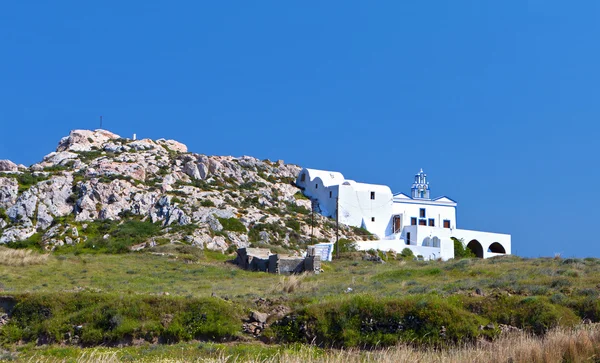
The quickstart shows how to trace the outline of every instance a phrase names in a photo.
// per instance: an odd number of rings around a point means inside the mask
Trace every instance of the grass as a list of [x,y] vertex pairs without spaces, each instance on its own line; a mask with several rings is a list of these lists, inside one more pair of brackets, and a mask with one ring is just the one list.
[[421,349],[405,344],[372,351],[355,349],[335,350],[303,345],[285,345],[267,346],[255,343],[228,344],[204,342],[183,343],[157,346],[147,344],[121,348],[87,348],[52,346],[33,347],[19,351],[5,353],[6,359],[19,359],[23,361],[31,361],[52,363],[59,362],[128,362],[133,361],[156,362],[246,362],[277,363],[281,362],[298,363],[328,362],[333,363],[386,362],[493,363],[530,363],[589,362],[596,361],[600,353],[600,327],[596,324],[579,326],[571,329],[554,329],[542,338],[523,333],[508,334],[491,343],[483,342],[441,350],[432,348]]
[[132,294],[104,294],[85,292],[75,293],[19,294],[12,296],[16,304],[11,312],[11,320],[0,330],[0,341],[5,344],[36,342],[42,340],[47,343],[80,344],[87,346],[125,344],[134,340],[169,343],[199,339],[218,341],[226,341],[235,338],[239,333],[239,323],[243,310],[239,305],[219,298],[188,298],[165,296],[143,296]]
[[0,245],[0,265],[7,266],[20,266],[41,265],[47,263],[50,255],[48,254],[41,254],[29,249],[13,249],[2,247]]
[[[361,260],[362,253],[344,253],[341,259],[322,265],[324,272],[318,275],[282,276],[243,271],[225,261],[234,257],[168,242],[147,252],[118,254],[76,254],[67,250],[51,255],[41,264],[0,264],[0,287],[5,295],[40,297],[56,296],[55,301],[76,292],[90,294],[105,302],[111,296],[121,296],[128,301],[167,295],[175,299],[206,299],[214,295],[227,300],[242,311],[262,308],[254,302],[263,297],[275,305],[284,305],[291,314],[278,325],[273,325],[265,337],[278,349],[288,344],[318,343],[324,347],[382,347],[411,342],[425,350],[427,346],[450,349],[467,344],[498,339],[499,324],[514,326],[528,333],[545,336],[558,328],[567,329],[586,319],[600,323],[600,304],[597,287],[600,283],[600,259],[559,259],[547,258],[527,259],[511,256],[483,260],[467,259],[452,261],[415,261],[387,256],[386,265]],[[124,324],[123,331],[143,331],[136,318],[121,314],[124,318],[115,322]],[[237,345],[248,339],[256,340],[241,333],[242,317],[236,323]],[[107,341],[107,336],[92,331],[90,341]],[[490,323],[494,325],[493,329],[479,330]],[[155,336],[165,338],[159,328]],[[27,250],[17,250],[22,253],[36,254]],[[191,319],[181,324],[194,324]],[[191,339],[193,333],[180,340]]]

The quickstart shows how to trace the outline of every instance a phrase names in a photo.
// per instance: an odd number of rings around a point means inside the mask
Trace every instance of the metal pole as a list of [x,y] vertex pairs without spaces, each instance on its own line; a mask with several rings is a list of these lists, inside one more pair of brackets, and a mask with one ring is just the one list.
[[314,238],[314,208],[315,210],[314,202],[315,201],[311,200],[311,244],[315,242],[313,242]]
[[340,197],[336,196],[336,258],[339,259],[339,198]]

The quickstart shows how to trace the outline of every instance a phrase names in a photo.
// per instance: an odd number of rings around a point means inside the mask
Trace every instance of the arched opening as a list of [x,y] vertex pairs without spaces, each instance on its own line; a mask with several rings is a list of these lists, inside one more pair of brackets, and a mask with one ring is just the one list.
[[423,240],[423,244],[421,245],[426,246],[431,246],[431,239],[428,237],[427,237]]
[[306,175],[307,174],[303,173],[301,175],[301,182],[305,182],[306,180]]
[[488,249],[488,252],[505,254],[506,253],[505,249],[500,243],[496,242],[495,242],[491,244]]
[[467,244],[467,248],[468,248],[479,258],[483,258],[483,249],[481,244],[476,240],[472,240]]
[[440,245],[440,239],[437,237],[433,237],[432,242],[433,247],[438,247],[439,249]]

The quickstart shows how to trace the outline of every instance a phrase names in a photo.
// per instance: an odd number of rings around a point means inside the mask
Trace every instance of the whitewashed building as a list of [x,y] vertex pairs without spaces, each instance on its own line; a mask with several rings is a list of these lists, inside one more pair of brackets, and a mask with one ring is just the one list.
[[388,186],[360,183],[345,179],[341,173],[304,168],[297,177],[296,183],[313,202],[317,211],[325,216],[335,218],[339,213],[339,222],[347,225],[364,228],[378,237],[377,241],[368,241],[358,242],[359,249],[366,250],[372,249],[401,251],[405,248],[411,249],[415,255],[428,259],[442,258],[446,260],[454,257],[454,244],[452,237],[462,239],[467,247],[473,251],[477,257],[484,258],[511,253],[511,236],[507,234],[474,231],[457,228],[456,210],[457,202],[445,196],[434,198],[430,198],[430,189],[426,174],[421,170],[416,176],[409,196],[403,193],[393,194]]

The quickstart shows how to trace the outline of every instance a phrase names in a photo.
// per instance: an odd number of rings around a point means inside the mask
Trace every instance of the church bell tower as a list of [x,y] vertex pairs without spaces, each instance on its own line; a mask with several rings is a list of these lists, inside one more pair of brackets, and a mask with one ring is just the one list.
[[421,168],[419,173],[415,175],[415,179],[411,189],[413,199],[430,199],[430,193],[429,184],[427,181],[427,176]]

